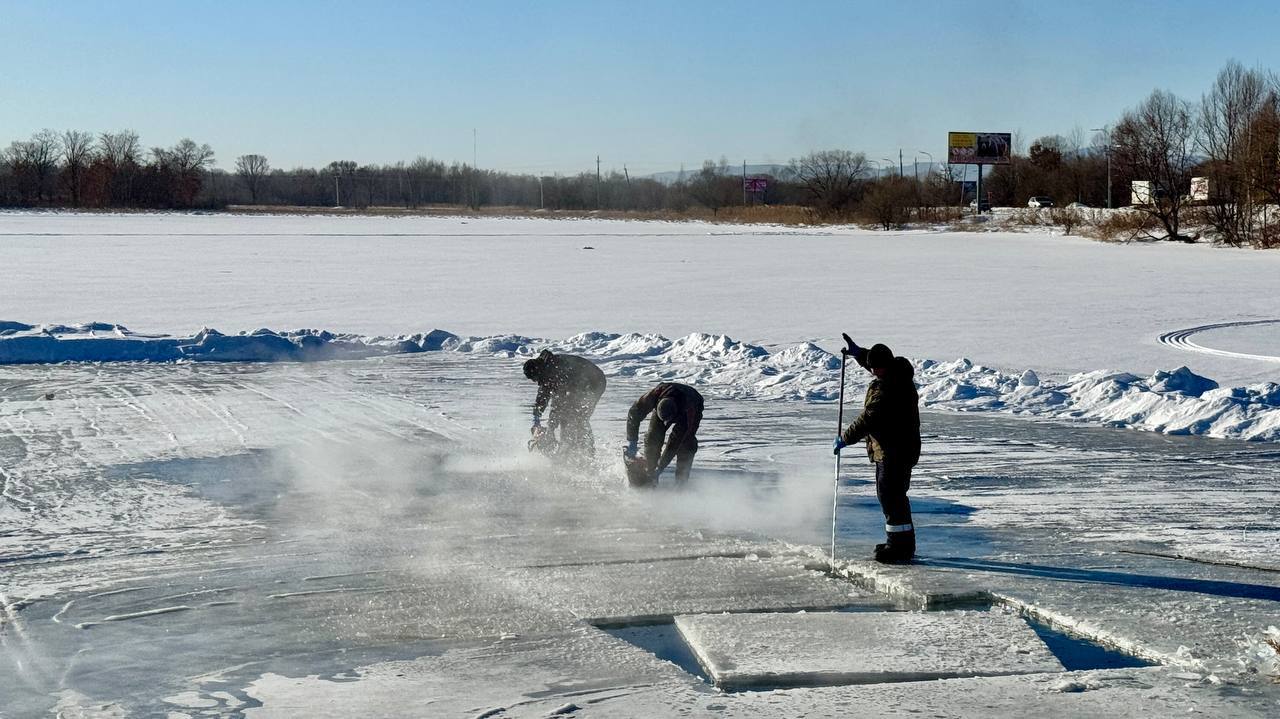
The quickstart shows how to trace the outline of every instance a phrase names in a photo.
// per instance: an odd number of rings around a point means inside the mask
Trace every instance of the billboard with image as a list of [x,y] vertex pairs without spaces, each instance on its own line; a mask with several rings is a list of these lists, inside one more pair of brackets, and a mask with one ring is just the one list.
[[948,163],[953,164],[979,164],[984,165],[1009,164],[1011,149],[1011,133],[949,132],[948,137]]

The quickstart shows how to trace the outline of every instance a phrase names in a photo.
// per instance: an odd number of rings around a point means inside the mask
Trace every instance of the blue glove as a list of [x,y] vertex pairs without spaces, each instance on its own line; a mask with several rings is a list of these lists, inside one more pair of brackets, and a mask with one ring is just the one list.
[[540,415],[535,413],[532,417],[532,427],[537,428],[541,427]]
[[637,441],[630,441],[624,451],[624,457],[629,460],[635,458],[637,453]]
[[833,455],[839,455],[840,451],[847,445],[841,437],[836,437],[833,443]]

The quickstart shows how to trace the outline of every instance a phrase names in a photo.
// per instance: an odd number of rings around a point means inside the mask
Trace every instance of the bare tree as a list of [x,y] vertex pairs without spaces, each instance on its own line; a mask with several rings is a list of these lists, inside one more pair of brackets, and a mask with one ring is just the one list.
[[358,166],[357,162],[349,161],[334,161],[329,164],[326,169],[333,179],[334,187],[334,206],[342,206],[341,198],[346,197],[350,203],[354,205],[352,188],[356,171]]
[[266,157],[258,154],[249,154],[240,156],[236,160],[236,173],[249,191],[251,196],[251,202],[255,205],[258,201],[259,193],[263,187],[271,171],[269,163]]
[[141,147],[138,134],[130,130],[123,130],[115,133],[106,132],[99,135],[99,152],[104,161],[111,167],[119,168],[129,164],[136,165],[141,161]]
[[39,202],[47,198],[52,199],[52,179],[56,170],[59,153],[59,137],[53,130],[45,129],[34,134],[26,141],[14,141],[7,152],[8,159],[17,180],[20,195],[29,201]]
[[171,148],[153,148],[151,152],[156,166],[163,172],[172,173],[176,180],[172,189],[173,201],[178,206],[192,206],[202,186],[204,170],[212,166],[214,162],[214,152],[208,144],[198,144],[188,138],[184,138]]
[[80,206],[84,173],[93,158],[93,150],[94,138],[92,133],[67,129],[61,136],[61,155],[65,175],[70,191],[73,206]]
[[1256,241],[1255,212],[1256,178],[1266,175],[1267,165],[1275,166],[1275,154],[1255,152],[1255,147],[1262,151],[1273,142],[1265,119],[1275,102],[1276,90],[1274,78],[1269,78],[1260,71],[1246,69],[1233,60],[1220,71],[1211,90],[1203,97],[1198,115],[1199,147],[1208,159],[1204,169],[1208,176],[1212,195],[1205,215],[1220,240],[1236,246]]
[[214,164],[214,152],[208,144],[198,144],[188,138],[184,138],[173,147],[163,152],[163,160],[179,173],[184,174],[196,173]]
[[98,139],[98,155],[106,173],[103,204],[120,205],[131,201],[133,192],[133,181],[142,158],[142,152],[138,134],[131,130],[123,130],[116,132],[103,132]]
[[916,189],[910,180],[897,176],[891,175],[872,182],[860,206],[861,213],[865,215],[881,226],[886,231],[903,225],[908,221],[910,209],[916,198]]
[[718,164],[710,160],[706,160],[702,168],[688,183],[688,192],[699,203],[713,211],[713,215],[718,214],[718,210],[733,203],[740,190],[736,178],[732,173],[726,158],[722,157]]
[[1113,136],[1115,161],[1133,178],[1153,182],[1154,188],[1150,202],[1137,208],[1152,216],[1165,230],[1167,239],[1189,241],[1193,239],[1180,234],[1183,207],[1186,201],[1193,169],[1197,129],[1189,103],[1166,91],[1156,90],[1137,107],[1126,112],[1114,130]]
[[868,174],[869,164],[864,154],[843,150],[834,149],[814,152],[801,158],[791,160],[790,169],[795,178],[804,188],[815,207],[826,213],[837,213],[846,209],[857,199],[861,182]]

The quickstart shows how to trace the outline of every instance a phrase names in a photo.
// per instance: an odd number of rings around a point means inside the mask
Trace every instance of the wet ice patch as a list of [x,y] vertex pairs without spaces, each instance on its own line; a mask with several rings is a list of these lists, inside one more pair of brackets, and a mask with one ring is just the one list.
[[673,623],[664,623],[637,625],[607,626],[600,628],[610,635],[646,650],[663,660],[673,663],[687,673],[698,678],[707,683],[711,683],[711,678],[706,672]]

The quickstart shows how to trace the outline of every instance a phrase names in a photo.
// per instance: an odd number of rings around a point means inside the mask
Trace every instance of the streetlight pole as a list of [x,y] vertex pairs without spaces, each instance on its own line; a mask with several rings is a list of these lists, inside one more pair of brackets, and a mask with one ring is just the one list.
[[1105,151],[1107,163],[1107,209],[1112,209],[1112,172],[1111,165],[1112,147],[1111,134],[1108,126],[1101,128],[1095,128],[1090,130],[1096,132],[1104,132],[1106,135],[1106,146]]
[[893,164],[892,160],[888,158],[881,158],[882,161],[888,164],[889,167],[891,168]]

